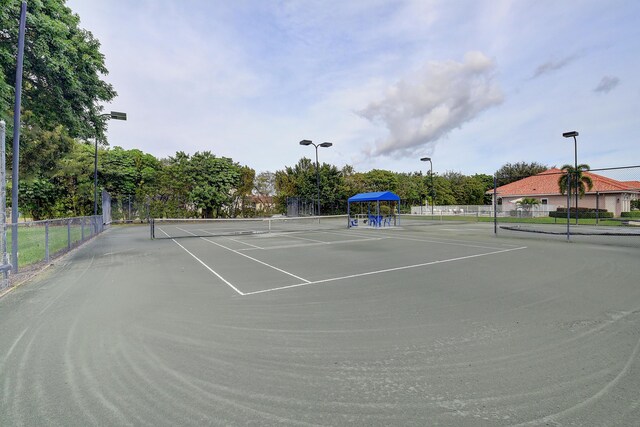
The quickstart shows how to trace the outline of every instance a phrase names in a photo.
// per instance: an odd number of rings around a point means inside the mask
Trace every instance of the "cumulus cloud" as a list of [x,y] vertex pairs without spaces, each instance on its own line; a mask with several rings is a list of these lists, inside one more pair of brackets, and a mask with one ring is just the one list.
[[401,80],[387,90],[386,96],[381,100],[371,103],[358,113],[363,117],[373,122],[381,123],[387,127],[389,134],[385,139],[377,141],[375,149],[371,150],[372,155],[392,155],[396,157],[412,155],[429,143],[434,143],[451,131],[472,120],[488,108],[500,104],[503,100],[502,91],[494,81],[494,62],[480,52],[468,52],[462,61],[429,62],[418,72]]
[[619,85],[620,81],[619,77],[611,76],[604,76],[594,90],[594,92],[607,93],[609,92]]
[[551,60],[544,63],[538,66],[534,72],[532,78],[536,78],[541,76],[558,70],[566,66],[578,58],[579,56],[575,54],[570,56],[556,60]]

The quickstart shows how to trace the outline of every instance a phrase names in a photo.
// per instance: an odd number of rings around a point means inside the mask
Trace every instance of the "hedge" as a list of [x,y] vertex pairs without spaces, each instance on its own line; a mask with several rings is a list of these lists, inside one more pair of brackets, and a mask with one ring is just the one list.
[[[587,219],[594,219],[598,218],[601,219],[612,218],[614,217],[613,213],[602,210],[598,213],[595,209],[586,211],[578,208],[578,218]],[[558,218],[567,218],[567,210],[565,209],[558,208],[558,210],[554,212],[549,212],[549,217]],[[575,218],[576,216],[575,209],[571,209],[570,217]]]
[[621,217],[628,218],[640,218],[640,210],[636,210],[634,211],[626,212],[622,212],[621,215]]

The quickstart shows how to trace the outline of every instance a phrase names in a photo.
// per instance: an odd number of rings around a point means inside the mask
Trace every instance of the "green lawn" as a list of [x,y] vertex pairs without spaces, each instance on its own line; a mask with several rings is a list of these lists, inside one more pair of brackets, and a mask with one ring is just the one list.
[[[46,241],[45,236],[45,226],[40,224],[28,226],[21,223],[18,227],[18,263],[19,267],[27,266],[45,260],[45,245]],[[49,229],[49,255],[51,259],[57,252],[65,250],[82,240],[82,229],[80,224],[72,224],[70,228],[70,243],[68,237],[67,224],[50,224]],[[7,252],[11,253],[12,249],[12,236],[11,227],[7,226]],[[91,233],[91,225],[85,224],[84,229],[85,239],[89,237]]]

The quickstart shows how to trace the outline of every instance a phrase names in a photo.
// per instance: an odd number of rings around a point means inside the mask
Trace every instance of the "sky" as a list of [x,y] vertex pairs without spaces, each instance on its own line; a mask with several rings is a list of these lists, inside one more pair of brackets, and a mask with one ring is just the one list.
[[640,165],[640,1],[476,0],[329,0],[281,1],[259,0],[67,0],[67,6],[80,16],[80,25],[99,39],[109,73],[104,78],[119,94],[104,110],[126,111],[129,120],[109,122],[109,145],[141,150],[163,159],[180,152],[210,151],[261,172],[281,170],[304,157],[315,159],[314,147],[298,145],[301,139],[333,143],[331,148],[318,148],[319,162],[353,166],[357,172],[381,169],[403,172],[428,171],[429,164],[419,159],[431,156],[434,173],[492,174],[505,163],[535,162],[558,167],[574,161],[574,140],[562,138],[562,132],[578,130],[578,161],[594,168]]

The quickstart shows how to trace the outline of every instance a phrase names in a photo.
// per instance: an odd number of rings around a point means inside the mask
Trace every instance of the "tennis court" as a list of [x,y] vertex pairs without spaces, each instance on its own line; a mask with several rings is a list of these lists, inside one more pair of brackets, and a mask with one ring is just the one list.
[[[114,228],[33,283],[21,287],[0,300],[5,326],[0,332],[0,366],[4,390],[0,410],[11,425],[31,422],[168,425],[237,424],[284,425],[632,425],[640,416],[640,287],[637,283],[640,248],[591,242],[579,243],[518,237],[523,233],[493,236],[491,223],[435,224],[419,226],[341,228],[315,225],[302,229],[256,231],[256,227],[212,229],[201,224],[181,237],[149,239],[149,227]],[[176,225],[156,224],[155,234],[173,235]]]

